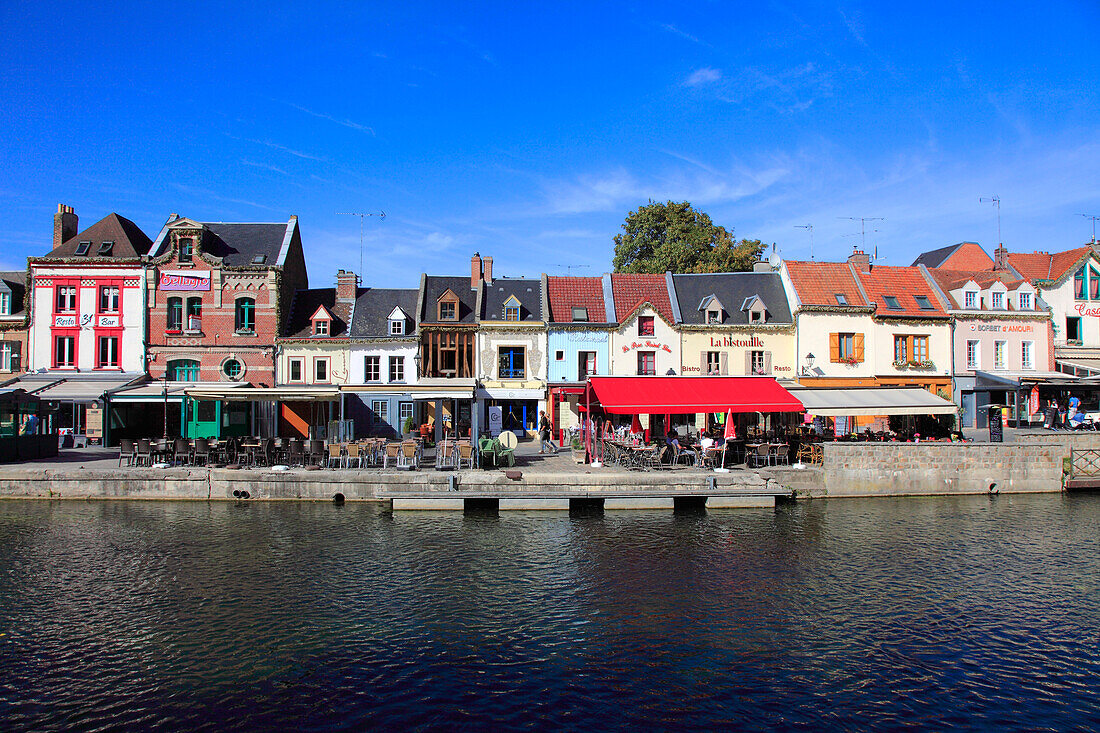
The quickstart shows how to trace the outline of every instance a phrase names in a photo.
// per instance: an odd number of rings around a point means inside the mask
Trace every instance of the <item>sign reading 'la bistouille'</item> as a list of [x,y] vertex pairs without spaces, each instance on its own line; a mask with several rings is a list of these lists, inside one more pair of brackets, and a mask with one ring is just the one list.
[[158,286],[161,290],[172,291],[210,291],[210,271],[192,271],[188,270],[178,271],[166,270],[161,272]]

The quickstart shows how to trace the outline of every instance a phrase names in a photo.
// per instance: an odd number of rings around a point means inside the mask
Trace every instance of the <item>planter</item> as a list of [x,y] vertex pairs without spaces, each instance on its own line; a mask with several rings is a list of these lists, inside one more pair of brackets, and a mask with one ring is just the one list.
[[582,449],[581,450],[571,449],[571,455],[575,463],[580,464],[586,463],[586,451]]

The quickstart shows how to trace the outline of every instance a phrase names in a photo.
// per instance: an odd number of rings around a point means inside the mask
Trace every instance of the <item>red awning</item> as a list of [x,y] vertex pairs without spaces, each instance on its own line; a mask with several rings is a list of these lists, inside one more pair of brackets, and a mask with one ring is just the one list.
[[598,403],[604,412],[614,414],[718,413],[731,410],[736,413],[755,412],[801,412],[805,409],[800,401],[770,377],[750,376],[741,377],[707,376],[644,376],[626,377],[605,376],[590,378],[593,405]]
[[549,391],[553,394],[576,395],[583,395],[585,391],[585,386],[551,386]]

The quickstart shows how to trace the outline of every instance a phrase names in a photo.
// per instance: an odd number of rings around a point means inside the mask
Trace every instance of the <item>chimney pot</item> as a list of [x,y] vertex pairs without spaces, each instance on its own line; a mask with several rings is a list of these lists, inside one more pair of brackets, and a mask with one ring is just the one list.
[[492,284],[493,280],[493,275],[492,271],[493,265],[493,259],[490,255],[483,258],[483,277],[488,284]]
[[482,261],[479,252],[475,252],[471,259],[471,289],[476,289],[483,276],[482,269]]
[[65,242],[74,237],[78,234],[78,218],[74,211],[73,207],[59,203],[57,212],[54,217],[53,244],[53,249],[55,249]]
[[858,249],[857,249],[849,256],[847,261],[861,271],[866,272],[870,272],[871,268],[869,255]]
[[338,271],[336,281],[336,303],[350,303],[354,301],[357,295],[358,277],[353,271],[346,271],[342,269]]
[[1003,271],[1008,269],[1008,250],[1001,244],[994,252],[994,265],[993,269],[996,271]]

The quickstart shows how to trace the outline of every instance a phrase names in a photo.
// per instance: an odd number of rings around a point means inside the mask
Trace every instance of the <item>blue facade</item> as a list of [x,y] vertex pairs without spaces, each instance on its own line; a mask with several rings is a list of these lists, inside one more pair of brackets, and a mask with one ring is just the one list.
[[581,353],[595,353],[595,374],[604,375],[609,374],[609,356],[610,332],[606,330],[584,329],[562,329],[551,326],[548,330],[548,356],[549,360],[548,383],[551,387],[557,384],[582,381]]

